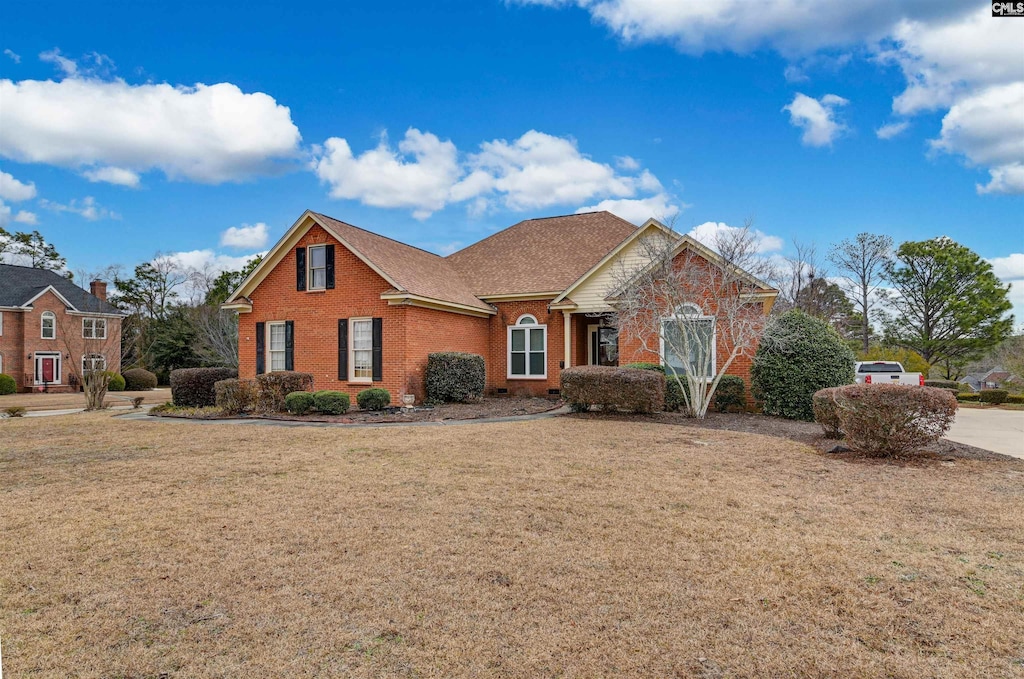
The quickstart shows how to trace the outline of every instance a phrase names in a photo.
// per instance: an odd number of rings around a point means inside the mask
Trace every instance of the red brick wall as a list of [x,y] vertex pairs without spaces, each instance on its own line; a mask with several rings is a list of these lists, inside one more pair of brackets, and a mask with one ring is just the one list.
[[[393,403],[399,404],[402,393],[414,393],[419,401],[423,396],[423,372],[429,352],[451,350],[485,354],[488,319],[411,306],[390,305],[379,296],[393,286],[318,226],[314,226],[252,292],[253,312],[239,315],[239,344],[240,376],[247,379],[256,376],[255,327],[256,322],[289,321],[294,322],[294,370],[314,374],[314,389],[332,389],[347,392],[354,398],[359,391],[374,386],[389,389]],[[382,350],[383,380],[372,384],[338,379],[338,318],[382,317]],[[295,248],[322,243],[335,243],[335,289],[322,291],[296,291]]]
[[[67,313],[64,303],[50,291],[34,301],[32,310],[21,312],[4,311],[3,335],[0,339],[0,351],[3,355],[3,372],[14,378],[20,390],[31,390],[34,386],[34,359],[27,356],[36,352],[59,352],[61,356],[60,367],[60,384],[47,387],[51,391],[70,391],[70,378],[73,373],[81,370],[81,361],[84,354],[102,354],[106,359],[108,369],[119,371],[121,358],[120,336],[121,318],[105,318],[107,325],[107,339],[86,339],[82,337],[82,318],[88,316]],[[48,310],[56,315],[55,339],[42,339],[41,332],[42,314]]]

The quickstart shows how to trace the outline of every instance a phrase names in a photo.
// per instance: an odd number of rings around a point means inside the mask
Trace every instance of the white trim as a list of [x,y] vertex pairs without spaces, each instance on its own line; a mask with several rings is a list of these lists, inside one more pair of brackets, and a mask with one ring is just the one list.
[[[523,325],[529,325],[534,326],[539,325],[537,318],[531,314],[523,314],[519,316],[515,324],[516,326]],[[532,322],[528,323],[524,323],[525,319],[528,319]]]
[[[63,358],[61,352],[33,352],[33,384],[39,386],[44,385],[62,385],[62,362]],[[40,359],[50,358],[55,360],[54,367],[54,373],[57,381],[47,382],[42,382],[41,377],[42,373]]]
[[[96,317],[90,317],[82,317],[82,339],[99,340],[103,340],[107,339],[107,325],[106,318]],[[90,337],[86,335],[86,321],[93,321],[93,336]],[[96,325],[98,321],[102,321],[103,331],[102,336],[97,336],[96,330],[97,326]]]
[[[348,338],[348,379],[349,383],[369,384],[373,383],[373,317],[357,317],[349,319]],[[355,340],[354,325],[358,322],[365,322],[370,324],[370,335],[371,339],[370,356],[370,369],[371,375],[368,377],[355,377],[355,355],[354,338]],[[365,351],[363,348],[359,351]]]
[[265,336],[265,367],[267,373],[286,370],[285,366],[277,370],[273,369],[272,331],[272,326],[281,326],[284,330],[284,347],[278,353],[284,354],[284,365],[287,366],[287,336],[286,321],[267,321],[264,328]]
[[0,311],[0,337],[4,336],[3,335],[3,324],[4,318],[3,313],[4,312]]
[[78,311],[76,307],[69,301],[55,288],[51,285],[49,285],[40,292],[24,303],[22,305],[23,308],[30,308],[34,301],[38,299],[49,291],[51,292],[59,299],[71,310]]
[[[524,314],[518,319],[516,324],[507,326],[506,360],[507,374],[507,380],[547,380],[548,351],[547,340],[547,325],[536,323],[536,318],[530,314]],[[530,353],[539,353],[530,349],[530,331],[540,329],[543,334],[543,344],[544,370],[543,374],[530,374]],[[523,353],[525,374],[512,374],[512,333],[517,330],[524,331],[524,351],[515,353]],[[529,318],[535,321],[534,323],[523,325],[519,323],[525,318]]]
[[597,324],[588,324],[587,329],[587,365],[598,365],[595,361],[596,357],[593,355],[594,339],[594,335],[598,333],[602,328],[611,329],[615,329],[612,327],[607,325]]
[[552,291],[548,292],[526,293],[507,293],[495,294],[475,295],[480,299],[484,301],[532,301],[550,299],[557,297],[561,294],[561,291]]
[[0,374],[3,374],[3,354],[4,353],[0,352]]
[[[40,317],[40,338],[46,340],[56,340],[56,315],[53,311],[48,311],[43,311]],[[45,334],[45,325],[44,323],[47,318],[52,318],[53,322],[51,328],[52,332],[52,336],[48,337]]]
[[566,368],[572,367],[573,363],[572,340],[572,328],[571,313],[568,311],[563,311],[563,327],[564,343],[563,350],[564,356],[563,361]]
[[[696,304],[688,303],[681,306],[688,307],[692,307],[698,311],[699,315],[695,314],[690,317],[694,320],[703,321],[709,321],[712,323],[711,344],[711,354],[710,358],[711,368],[711,375],[703,376],[706,381],[712,381],[717,373],[717,320],[715,316],[704,315]],[[678,320],[678,315],[661,317],[659,325],[659,355],[662,365],[668,367],[665,354],[664,323],[668,321]]]
[[[327,244],[312,244],[306,246],[306,292],[322,291],[327,289]],[[324,253],[324,265],[322,269],[324,273],[324,282],[323,286],[314,287],[313,282],[313,273],[314,271],[312,253],[316,249],[321,249]]]
[[83,311],[71,310],[67,310],[66,314],[70,316],[107,318],[116,319],[124,319],[128,314],[124,313],[107,313]]
[[445,301],[398,291],[389,291],[379,295],[382,300],[388,301],[389,306],[398,306],[403,305],[434,309],[449,312],[486,318],[496,314],[497,310],[493,308],[486,309],[462,304]]

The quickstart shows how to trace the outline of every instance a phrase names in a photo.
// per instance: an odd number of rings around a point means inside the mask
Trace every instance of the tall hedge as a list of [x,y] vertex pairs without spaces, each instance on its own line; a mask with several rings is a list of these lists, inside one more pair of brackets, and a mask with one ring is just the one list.
[[561,393],[574,412],[582,412],[596,406],[606,411],[622,410],[627,412],[648,413],[659,411],[665,403],[665,377],[656,371],[604,366],[580,366],[564,369],[561,373]]
[[754,358],[751,374],[753,394],[759,399],[766,414],[808,421],[814,421],[812,397],[819,390],[853,383],[855,357],[851,349],[828,323],[798,310],[791,310],[776,318],[764,332]]
[[216,402],[215,383],[221,380],[237,378],[237,370],[226,368],[189,368],[172,370],[170,374],[170,383],[173,403],[177,406],[198,407],[214,406]]
[[425,378],[427,400],[442,402],[465,402],[479,400],[483,397],[486,376],[484,357],[475,354],[456,352],[440,352],[428,354]]

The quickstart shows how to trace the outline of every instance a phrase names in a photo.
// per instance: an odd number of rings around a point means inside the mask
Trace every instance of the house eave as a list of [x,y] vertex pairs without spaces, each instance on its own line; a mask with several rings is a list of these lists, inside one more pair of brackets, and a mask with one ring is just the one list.
[[486,318],[496,314],[496,309],[484,309],[467,305],[435,299],[400,291],[381,294],[380,298],[388,302],[389,306],[413,306]]

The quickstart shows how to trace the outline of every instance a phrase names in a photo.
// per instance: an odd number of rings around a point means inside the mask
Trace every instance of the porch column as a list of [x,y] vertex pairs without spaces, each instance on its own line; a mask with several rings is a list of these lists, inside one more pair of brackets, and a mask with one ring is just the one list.
[[566,368],[572,367],[572,331],[571,312],[567,310],[563,310],[564,328],[564,364]]

